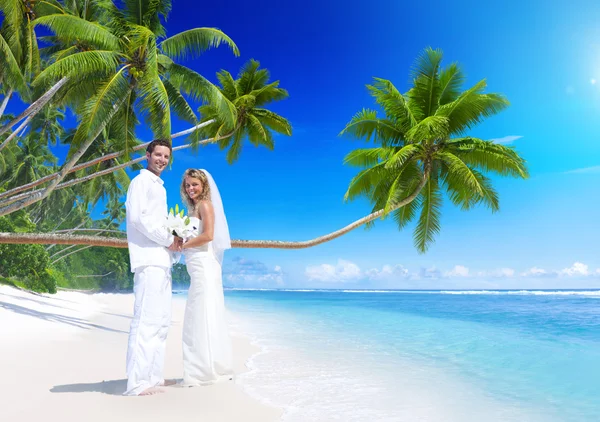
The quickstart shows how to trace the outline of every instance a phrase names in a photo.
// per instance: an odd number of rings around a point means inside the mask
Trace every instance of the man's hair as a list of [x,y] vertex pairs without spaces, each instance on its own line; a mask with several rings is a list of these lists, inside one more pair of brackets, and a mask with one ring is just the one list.
[[150,154],[153,152],[156,146],[161,146],[168,147],[171,152],[172,152],[172,147],[170,142],[166,139],[159,138],[152,141],[151,141],[147,147],[146,151]]

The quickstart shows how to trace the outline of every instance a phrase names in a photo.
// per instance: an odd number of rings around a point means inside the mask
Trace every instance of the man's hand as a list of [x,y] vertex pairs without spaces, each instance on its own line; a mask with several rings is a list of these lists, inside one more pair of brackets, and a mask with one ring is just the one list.
[[175,235],[173,243],[170,245],[168,249],[174,252],[180,252],[182,248],[183,242],[183,238],[176,236]]

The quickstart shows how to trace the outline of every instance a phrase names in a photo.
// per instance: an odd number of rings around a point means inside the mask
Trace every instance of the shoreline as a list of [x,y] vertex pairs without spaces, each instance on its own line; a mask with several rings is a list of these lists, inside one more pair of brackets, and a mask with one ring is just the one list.
[[[86,420],[106,421],[105,410],[111,408],[111,422],[128,421],[135,416],[150,421],[162,421],[177,417],[225,421],[280,421],[283,411],[253,397],[237,382],[237,377],[250,370],[248,362],[263,351],[243,333],[233,333],[235,381],[219,383],[210,386],[190,388],[167,387],[164,394],[147,397],[126,397],[121,395],[126,385],[125,358],[133,301],[132,293],[92,293],[61,291],[54,295],[34,294],[0,284],[0,337],[4,340],[0,352],[0,360],[5,381],[0,388],[0,393],[4,398],[0,413],[3,417],[31,421],[50,416],[63,422]],[[181,330],[185,301],[175,297],[172,302],[173,310],[172,325],[168,335],[164,378],[180,380],[182,375],[181,346]]]

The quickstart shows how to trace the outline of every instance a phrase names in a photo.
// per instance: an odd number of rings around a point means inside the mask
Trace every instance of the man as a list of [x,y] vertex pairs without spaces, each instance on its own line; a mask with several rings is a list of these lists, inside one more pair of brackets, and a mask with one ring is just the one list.
[[172,253],[181,250],[182,239],[171,234],[164,226],[168,214],[166,192],[160,175],[167,165],[172,151],[170,143],[163,139],[156,139],[149,144],[146,151],[147,165],[131,182],[128,190],[126,204],[126,223],[131,269],[134,274],[134,294],[135,298],[134,313],[129,334],[127,356],[127,371],[128,381],[126,395],[148,395],[164,392],[157,386],[173,384],[163,379],[166,340],[171,318],[171,298],[172,294],[171,279]]

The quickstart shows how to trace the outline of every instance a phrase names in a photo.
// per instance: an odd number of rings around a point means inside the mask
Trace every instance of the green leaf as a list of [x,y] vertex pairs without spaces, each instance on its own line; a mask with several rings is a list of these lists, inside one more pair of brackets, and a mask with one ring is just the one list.
[[164,40],[159,47],[166,55],[174,59],[185,58],[188,54],[193,57],[197,57],[210,48],[217,47],[224,44],[230,47],[236,57],[240,55],[239,51],[233,40],[221,31],[215,28],[197,28],[182,32]]
[[434,240],[441,228],[440,221],[442,198],[437,182],[431,176],[421,192],[421,212],[414,234],[414,240],[417,250],[421,253],[425,253]]
[[60,40],[67,44],[75,42],[86,42],[96,47],[101,50],[119,50],[119,39],[114,35],[104,26],[96,22],[91,22],[75,16],[64,14],[55,14],[37,18],[34,22],[35,25],[41,25],[46,27],[53,31]]

